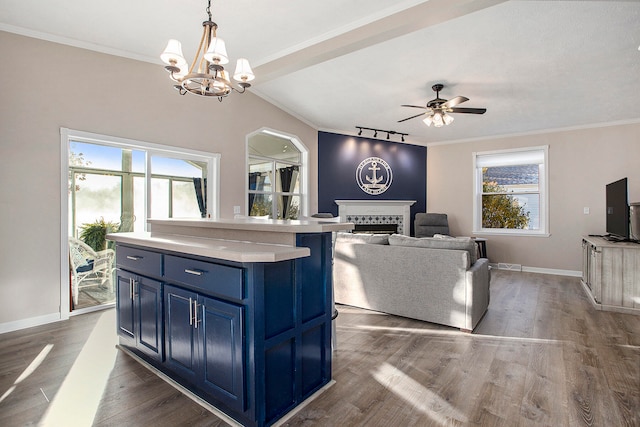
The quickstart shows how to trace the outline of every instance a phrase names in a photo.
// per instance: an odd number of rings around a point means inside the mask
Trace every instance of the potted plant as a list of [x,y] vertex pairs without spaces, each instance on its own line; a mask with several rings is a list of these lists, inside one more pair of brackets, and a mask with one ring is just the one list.
[[[102,216],[101,218],[93,223],[86,223],[81,226],[80,239],[96,251],[100,251],[106,249],[106,234],[118,231],[119,225],[118,223],[110,222],[106,222]],[[109,246],[113,246],[114,242],[109,242]]]

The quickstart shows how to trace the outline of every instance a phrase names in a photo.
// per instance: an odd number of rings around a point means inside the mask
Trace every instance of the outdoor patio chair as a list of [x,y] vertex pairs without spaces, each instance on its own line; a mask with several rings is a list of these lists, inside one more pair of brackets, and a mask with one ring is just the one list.
[[74,305],[78,305],[78,296],[80,288],[92,286],[98,286],[105,285],[109,286],[111,292],[114,291],[112,278],[115,253],[113,249],[108,249],[96,252],[92,248],[82,241],[69,236],[69,245],[70,261],[72,273],[72,294]]

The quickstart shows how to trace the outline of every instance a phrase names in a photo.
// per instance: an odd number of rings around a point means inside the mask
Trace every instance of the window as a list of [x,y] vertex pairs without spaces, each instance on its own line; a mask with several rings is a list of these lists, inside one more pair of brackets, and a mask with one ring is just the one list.
[[[69,236],[78,237],[92,225],[111,231],[125,232],[130,231],[139,232],[147,230],[147,218],[190,218],[217,217],[219,213],[219,171],[220,155],[199,151],[89,133],[61,128],[61,194],[62,198],[61,215],[69,220],[61,222],[61,301],[69,301],[69,260],[67,240]],[[69,310],[64,303],[61,307],[62,318],[67,318]],[[101,240],[94,242],[94,246],[105,246],[103,234]]]
[[307,208],[305,187],[306,181],[304,172],[306,168],[307,150],[296,138],[267,130],[263,130],[248,136],[247,214],[251,216],[265,216],[276,219],[295,219],[306,215]]
[[[207,196],[203,183],[207,182],[209,160],[205,157],[198,157],[191,154],[181,153],[179,149],[161,153],[143,148],[133,149],[126,147],[110,145],[109,141],[91,142],[84,141],[80,138],[70,138],[69,143],[69,234],[76,237],[83,225],[102,219],[111,224],[116,224],[117,231],[145,231],[146,218],[196,218],[208,216],[206,204]],[[151,160],[147,166],[147,159]]]
[[547,168],[548,146],[521,149],[473,153],[474,167],[474,233],[526,235],[548,236],[548,209]]

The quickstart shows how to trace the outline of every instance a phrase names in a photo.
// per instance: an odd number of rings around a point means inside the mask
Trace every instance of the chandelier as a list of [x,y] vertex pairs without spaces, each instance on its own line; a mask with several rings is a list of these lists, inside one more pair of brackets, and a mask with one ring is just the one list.
[[223,66],[229,62],[224,40],[217,36],[217,24],[213,22],[210,9],[212,0],[208,0],[206,11],[208,15],[208,20],[203,22],[203,32],[198,49],[190,67],[183,55],[181,44],[178,40],[170,39],[166,48],[160,57],[162,61],[166,64],[165,68],[170,74],[170,78],[177,83],[173,86],[182,95],[189,93],[202,96],[217,96],[220,102],[234,90],[239,93],[244,93],[246,89],[252,85],[248,82],[255,78],[247,59],[243,58],[238,59],[233,77],[240,89],[233,86],[228,73]]

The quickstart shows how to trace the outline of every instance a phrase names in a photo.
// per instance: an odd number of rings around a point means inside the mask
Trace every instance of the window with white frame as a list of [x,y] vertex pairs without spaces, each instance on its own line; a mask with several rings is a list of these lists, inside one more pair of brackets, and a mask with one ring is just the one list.
[[474,173],[474,233],[548,236],[548,173],[547,169],[548,146],[541,146],[518,149],[473,153]]
[[115,225],[118,231],[145,231],[148,218],[203,218],[218,215],[219,154],[202,152],[181,148],[63,129],[63,150],[68,153],[68,163],[62,166],[68,168],[68,235],[76,236],[82,227],[99,219]]
[[[62,250],[60,260],[61,301],[70,301],[68,236],[78,237],[97,250],[103,249],[108,244],[104,232],[146,231],[148,218],[199,218],[219,216],[219,186],[220,154],[211,153],[61,128],[61,217],[69,219],[61,221]],[[73,307],[61,304],[61,318],[67,318]]]

